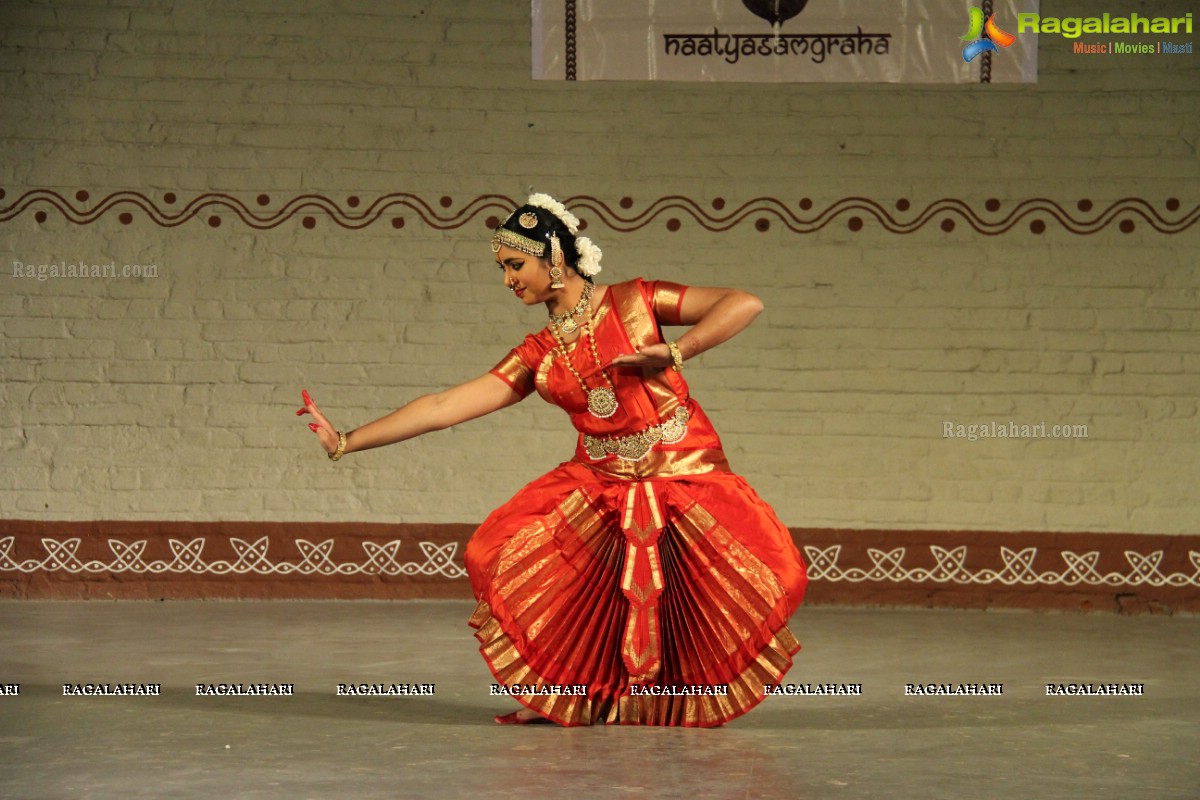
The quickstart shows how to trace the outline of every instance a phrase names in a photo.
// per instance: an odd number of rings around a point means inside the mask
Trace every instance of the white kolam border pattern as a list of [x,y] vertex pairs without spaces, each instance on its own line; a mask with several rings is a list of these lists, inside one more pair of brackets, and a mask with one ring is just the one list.
[[[133,574],[151,576],[170,574],[226,576],[438,576],[455,581],[466,577],[466,570],[457,561],[459,542],[417,542],[424,560],[404,561],[400,558],[401,540],[361,543],[365,558],[360,561],[336,561],[333,555],[335,539],[314,542],[300,538],[293,539],[300,561],[271,556],[269,536],[252,540],[233,537],[227,539],[235,557],[205,559],[206,536],[187,539],[166,538],[171,557],[146,560],[149,538],[130,541],[107,538],[112,560],[80,557],[82,538],[40,538],[44,554],[18,560],[12,554],[17,537],[0,537],[0,573]],[[1200,550],[1187,551],[1192,572],[1163,572],[1164,550],[1147,552],[1123,551],[1129,570],[1103,572],[1099,569],[1100,551],[1060,551],[1063,569],[1036,569],[1037,546],[1015,549],[1000,545],[1001,568],[967,568],[968,546],[927,545],[935,566],[905,566],[911,547],[867,548],[868,568],[840,566],[843,545],[804,547],[809,577],[814,582],[857,583],[861,582],[956,585],[1135,587],[1200,588]]]
[[1060,553],[1065,564],[1063,571],[1047,570],[1039,572],[1033,565],[1039,548],[1029,547],[1017,550],[1000,545],[1001,568],[971,570],[964,565],[969,551],[966,545],[949,548],[936,545],[928,546],[936,565],[932,567],[905,567],[906,547],[890,549],[866,548],[871,564],[868,568],[838,566],[842,545],[823,547],[804,547],[810,580],[857,583],[866,581],[977,585],[1001,584],[1007,586],[1072,586],[1117,587],[1143,586],[1164,587],[1200,587],[1200,551],[1190,550],[1187,555],[1193,568],[1191,575],[1180,572],[1162,573],[1161,568],[1165,551],[1159,550],[1144,554],[1129,550],[1123,551],[1130,571],[1101,573],[1098,568],[1100,551],[1079,553],[1064,550]]
[[170,538],[166,540],[171,553],[170,559],[145,560],[149,539],[126,542],[111,538],[106,541],[113,555],[112,561],[79,557],[82,539],[78,537],[64,539],[40,538],[46,555],[18,560],[11,555],[15,536],[0,537],[0,572],[36,573],[41,572],[101,575],[106,574],[162,575],[167,574],[259,576],[440,576],[453,580],[465,577],[467,572],[456,561],[458,542],[440,543],[418,542],[424,561],[399,561],[401,539],[381,543],[361,542],[366,561],[335,561],[332,555],[335,539],[315,543],[304,539],[294,539],[301,561],[272,560],[269,554],[269,537],[263,536],[252,541],[234,537],[227,539],[234,552],[235,559],[205,559],[206,537],[184,540]]

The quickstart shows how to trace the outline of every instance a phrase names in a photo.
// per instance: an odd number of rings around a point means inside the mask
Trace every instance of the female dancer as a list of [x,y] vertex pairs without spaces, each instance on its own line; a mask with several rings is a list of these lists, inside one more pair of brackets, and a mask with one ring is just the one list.
[[[526,486],[486,519],[467,544],[465,563],[478,605],[470,620],[492,673],[526,707],[499,718],[500,724],[549,720],[566,726],[605,723],[717,726],[753,708],[788,669],[799,646],[785,625],[806,590],[805,567],[787,529],[742,478],[731,471],[714,428],[690,394],[682,373],[685,361],[727,340],[748,326],[763,308],[759,299],[742,291],[636,279],[612,285],[595,284],[602,252],[578,232],[578,220],[549,195],[534,195],[495,231],[491,245],[506,288],[526,306],[545,305],[549,324],[516,347],[487,374],[447,390],[418,398],[392,413],[345,434],[335,429],[305,390],[302,410],[330,458],[405,440],[476,418],[516,403],[534,392],[565,410],[579,435],[574,457]],[[668,343],[663,326],[687,326],[683,335]]]

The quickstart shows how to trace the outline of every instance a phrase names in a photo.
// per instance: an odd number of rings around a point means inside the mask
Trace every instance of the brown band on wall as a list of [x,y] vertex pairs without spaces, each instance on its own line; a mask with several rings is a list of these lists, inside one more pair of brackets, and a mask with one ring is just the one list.
[[958,608],[996,608],[1098,610],[1125,613],[1164,613],[1200,610],[1200,536],[1114,533],[792,529],[810,570],[809,604],[888,605]]
[[262,599],[375,599],[469,598],[471,593],[462,564],[463,545],[476,526],[464,524],[118,521],[60,522],[56,521],[0,521],[0,597],[38,599],[192,599],[201,598]]
[[[0,520],[0,599],[364,599],[471,598],[461,555],[475,525],[294,522],[70,521]],[[1200,536],[1103,533],[791,529],[810,571],[807,605],[839,605],[1096,610],[1123,613],[1200,612]]]

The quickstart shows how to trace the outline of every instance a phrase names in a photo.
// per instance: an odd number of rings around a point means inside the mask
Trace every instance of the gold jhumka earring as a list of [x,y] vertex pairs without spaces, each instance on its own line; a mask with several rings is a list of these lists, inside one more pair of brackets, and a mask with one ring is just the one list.
[[556,234],[552,234],[550,242],[551,250],[551,268],[549,273],[551,280],[550,289],[564,289],[562,264],[563,262],[563,253],[558,238]]

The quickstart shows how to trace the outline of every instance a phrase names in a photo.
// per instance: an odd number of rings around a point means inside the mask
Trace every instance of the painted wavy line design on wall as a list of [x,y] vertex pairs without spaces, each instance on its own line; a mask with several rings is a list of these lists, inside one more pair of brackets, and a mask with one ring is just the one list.
[[[1113,228],[1128,235],[1145,226],[1161,234],[1179,234],[1200,222],[1200,203],[1184,212],[1179,198],[1166,198],[1159,207],[1144,198],[1126,196],[1101,208],[1085,197],[1068,206],[1046,197],[1004,201],[988,198],[979,209],[966,200],[938,198],[919,210],[908,198],[885,203],[860,196],[845,197],[820,208],[808,197],[790,204],[776,198],[758,197],[735,206],[718,197],[704,203],[680,194],[661,197],[640,206],[630,197],[622,197],[614,206],[594,196],[580,195],[563,199],[585,225],[600,225],[616,232],[634,232],[658,223],[673,233],[691,222],[710,232],[725,232],[747,224],[764,233],[777,226],[798,234],[811,234],[840,224],[853,233],[875,229],[894,234],[912,234],[932,225],[948,234],[963,227],[988,237],[1021,231],[1038,235],[1056,228],[1077,235],[1095,234]],[[311,229],[326,221],[344,229],[359,230],[379,223],[402,229],[411,219],[435,230],[453,230],[474,222],[491,229],[519,203],[504,195],[481,195],[461,203],[446,194],[431,202],[413,193],[388,193],[367,203],[355,194],[339,199],[319,194],[303,194],[278,201],[265,193],[248,200],[226,193],[202,193],[184,203],[171,191],[156,199],[137,191],[117,191],[94,201],[87,190],[78,190],[72,198],[50,189],[27,190],[9,205],[0,205],[0,222],[8,222],[30,212],[42,224],[55,212],[74,225],[90,225],[112,215],[123,226],[147,219],[159,227],[176,227],[195,220],[214,228],[236,222],[261,231],[294,222]],[[7,194],[0,188],[0,204]]]

